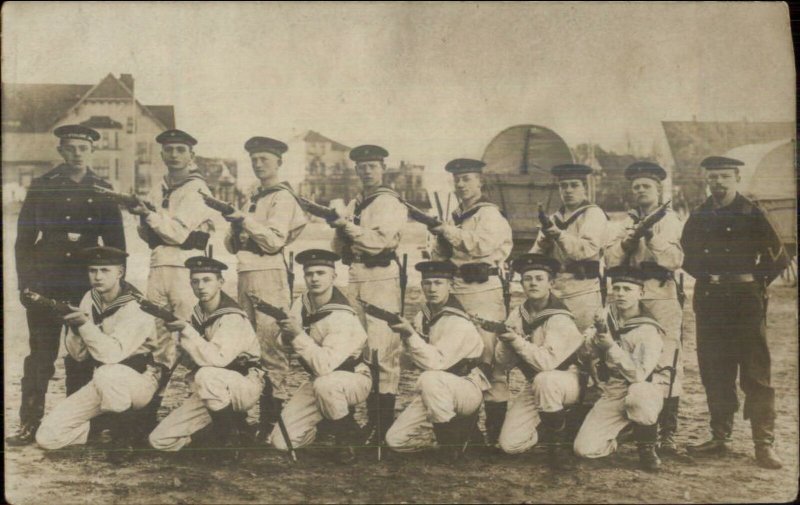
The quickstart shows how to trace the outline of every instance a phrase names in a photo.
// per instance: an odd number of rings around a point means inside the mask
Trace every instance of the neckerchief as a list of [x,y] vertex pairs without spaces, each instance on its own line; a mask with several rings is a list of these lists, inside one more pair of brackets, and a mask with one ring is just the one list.
[[489,206],[497,208],[496,205],[482,198],[471,208],[463,212],[459,212],[458,209],[452,212],[452,217],[453,221],[456,226],[460,226],[469,218],[473,216],[482,208]]
[[432,326],[443,316],[448,314],[464,318],[470,320],[469,316],[466,312],[461,303],[451,294],[448,299],[440,310],[436,314],[432,314],[431,310],[427,303],[423,305],[421,310],[423,315],[422,320],[422,326],[420,335],[425,341],[429,341],[429,336]]
[[[558,213],[554,214],[553,221],[557,228],[564,231],[589,209],[594,207],[599,208],[600,207],[585,200],[573,213],[568,219],[564,220],[562,218],[567,209],[564,206],[560,207]],[[604,215],[605,211],[603,211]]]
[[345,295],[337,288],[333,287],[331,297],[329,301],[315,310],[313,308],[307,292],[301,296],[302,307],[301,314],[302,325],[306,334],[310,333],[310,326],[328,316],[334,311],[339,310],[346,311],[353,314],[356,314]]
[[392,189],[386,186],[380,186],[377,190],[367,197],[365,199],[362,194],[357,195],[353,215],[353,223],[360,226],[360,221],[361,213],[378,197],[382,195],[389,195],[399,200],[400,200],[400,196]]
[[176,190],[187,183],[193,180],[199,180],[206,182],[205,178],[195,167],[185,179],[173,185],[169,184],[168,176],[164,176],[161,187],[162,195],[162,208],[168,209],[170,195]]
[[564,315],[574,319],[574,316],[562,301],[551,293],[549,297],[546,307],[532,316],[528,299],[518,308],[522,321],[523,331],[525,335],[531,335],[536,329],[542,325],[551,317],[557,315]]
[[199,303],[194,307],[191,319],[191,323],[195,330],[208,340],[211,340],[206,335],[206,331],[216,320],[225,315],[232,314],[236,314],[248,319],[247,315],[242,309],[238,303],[225,293],[221,292],[220,302],[218,307],[211,314],[205,315]]
[[249,212],[255,212],[257,203],[260,199],[270,194],[283,190],[288,191],[292,194],[294,194],[293,189],[289,183],[284,181],[267,188],[259,187],[257,191],[251,196],[251,203],[249,208]]
[[137,300],[136,296],[141,296],[140,291],[126,281],[122,281],[120,293],[114,300],[103,309],[101,309],[102,304],[102,300],[99,294],[93,289],[91,290],[92,306],[92,317],[94,325],[100,325],[107,318],[114,314],[126,304]]

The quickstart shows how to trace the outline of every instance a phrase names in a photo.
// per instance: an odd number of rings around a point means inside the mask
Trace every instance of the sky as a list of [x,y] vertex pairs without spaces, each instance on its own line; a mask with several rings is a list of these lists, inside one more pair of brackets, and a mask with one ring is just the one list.
[[571,146],[588,141],[619,152],[630,143],[647,152],[654,143],[667,152],[661,120],[725,120],[781,121],[794,120],[794,64],[787,6],[779,3],[560,3],[302,3],[188,3],[11,2],[3,5],[2,81],[6,82],[94,84],[108,74],[133,73],[137,99],[146,104],[174,104],[178,126],[199,138],[198,154],[234,158],[248,166],[242,143],[253,134],[288,140],[310,128],[350,146],[366,143],[380,144],[390,151],[390,165],[405,160],[423,164],[438,175],[446,161],[459,157],[481,157],[487,144],[499,131],[517,124],[538,124],[556,130]]

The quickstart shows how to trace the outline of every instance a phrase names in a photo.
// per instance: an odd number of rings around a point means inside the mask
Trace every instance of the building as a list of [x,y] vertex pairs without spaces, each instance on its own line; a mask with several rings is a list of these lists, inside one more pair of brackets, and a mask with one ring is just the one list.
[[[328,138],[315,131],[309,131],[300,137],[305,145],[305,178],[300,184],[299,193],[303,196],[326,205],[333,200],[340,199],[347,202],[355,198],[361,189],[359,178],[355,173],[354,164],[349,158],[350,147]],[[398,167],[387,167],[384,177],[384,183],[393,188],[404,198],[413,204],[425,208],[431,208],[424,185],[424,166],[401,161]]]
[[2,91],[2,174],[4,186],[28,187],[32,178],[37,177],[62,162],[56,148],[57,142],[52,132],[57,127],[66,124],[82,124],[98,131],[102,138],[97,142],[93,162],[93,170],[113,184],[118,191],[148,193],[167,171],[159,157],[160,148],[154,138],[161,132],[175,127],[174,107],[170,105],[142,105],[135,97],[134,78],[129,74],[122,74],[118,77],[109,74],[97,84],[28,84],[4,83]]
[[196,156],[195,161],[199,172],[204,176],[211,191],[214,196],[229,203],[241,205],[243,196],[236,186],[237,178],[237,161],[232,159],[210,158]]

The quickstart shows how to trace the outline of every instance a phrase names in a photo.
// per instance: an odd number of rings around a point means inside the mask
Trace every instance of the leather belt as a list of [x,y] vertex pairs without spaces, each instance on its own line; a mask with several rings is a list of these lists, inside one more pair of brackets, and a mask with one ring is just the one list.
[[702,279],[709,284],[717,285],[720,284],[748,283],[756,281],[754,274],[709,274]]

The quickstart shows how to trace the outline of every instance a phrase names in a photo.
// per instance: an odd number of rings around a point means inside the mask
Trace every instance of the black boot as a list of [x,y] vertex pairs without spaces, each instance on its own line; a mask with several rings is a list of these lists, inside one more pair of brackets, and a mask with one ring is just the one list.
[[458,460],[461,453],[462,448],[458,441],[458,434],[455,433],[453,421],[444,423],[433,423],[433,431],[439,448],[439,452],[443,460],[452,462]]
[[755,447],[755,458],[758,465],[763,468],[776,470],[782,468],[782,462],[775,452],[773,447],[774,443],[774,420],[770,418],[759,419],[751,417],[751,427],[752,435]]
[[658,453],[663,456],[667,455],[673,456],[679,453],[675,439],[675,434],[677,430],[678,420],[679,397],[666,398],[662,410],[659,415],[658,426],[659,424],[659,434]]
[[352,463],[356,460],[356,456],[354,447],[359,444],[362,439],[361,429],[351,412],[342,419],[328,421],[334,434],[335,442],[337,447],[336,452],[336,458],[339,463],[346,464]]
[[729,450],[729,444],[731,441],[731,437],[733,426],[733,413],[726,415],[712,415],[711,422],[712,439],[708,441],[695,445],[687,446],[687,451],[692,455],[700,456],[711,455],[719,455],[726,454]]
[[638,424],[634,424],[634,436],[638,447],[640,467],[644,470],[650,472],[658,472],[661,466],[661,462],[657,454],[655,449],[658,433],[658,424],[646,426]]
[[484,405],[486,416],[485,421],[487,445],[492,446],[496,446],[498,443],[500,433],[505,420],[507,408],[507,402],[490,402],[486,401]]
[[539,412],[542,425],[543,442],[546,446],[548,451],[548,463],[551,468],[557,470],[569,467],[572,460],[571,455],[571,446],[566,439],[566,412],[562,410],[555,412]]
[[212,421],[212,431],[216,447],[223,449],[219,454],[220,461],[231,461],[239,459],[239,448],[241,448],[239,427],[241,414],[233,411],[233,407],[229,406],[219,411],[209,411]]
[[392,394],[380,394],[376,396],[374,394],[370,394],[367,400],[368,429],[371,433],[367,444],[374,446],[385,443],[385,436],[394,421],[394,413],[396,400],[396,396]]
[[259,443],[266,443],[271,434],[278,419],[281,414],[284,401],[273,397],[273,387],[271,381],[265,377],[265,385],[260,398],[259,407],[259,422],[258,429],[256,433],[256,441]]
[[31,444],[35,442],[35,435],[40,423],[30,423],[22,423],[14,434],[4,439],[9,446],[23,446]]

